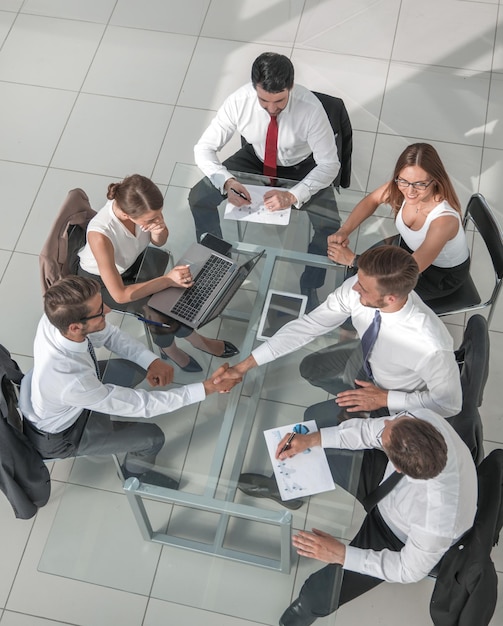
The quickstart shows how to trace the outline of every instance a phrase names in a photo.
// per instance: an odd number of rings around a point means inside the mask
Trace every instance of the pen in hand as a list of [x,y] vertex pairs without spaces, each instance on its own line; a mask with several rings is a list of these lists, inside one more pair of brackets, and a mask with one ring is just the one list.
[[230,190],[237,195],[246,201],[249,202],[248,198],[241,192],[231,187]]
[[291,443],[296,434],[296,432],[292,432],[289,437],[288,439],[282,448],[279,454],[281,454],[283,453],[291,447]]

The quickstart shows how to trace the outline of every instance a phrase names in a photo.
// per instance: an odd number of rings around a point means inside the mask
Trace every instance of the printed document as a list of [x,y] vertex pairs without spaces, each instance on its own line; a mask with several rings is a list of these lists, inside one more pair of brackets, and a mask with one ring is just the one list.
[[288,500],[311,495],[335,489],[335,485],[330,471],[325,451],[320,445],[284,460],[279,460],[274,457],[278,445],[285,434],[293,432],[295,426],[297,431],[300,426],[304,425],[303,432],[316,432],[318,428],[314,419],[300,424],[292,424],[264,431],[264,435],[282,500]]
[[278,225],[288,225],[290,220],[291,208],[284,209],[279,211],[271,211],[267,210],[263,203],[263,197],[266,192],[272,190],[277,190],[277,187],[272,187],[252,185],[245,185],[252,199],[252,204],[238,207],[228,201],[225,208],[224,219],[253,222]]

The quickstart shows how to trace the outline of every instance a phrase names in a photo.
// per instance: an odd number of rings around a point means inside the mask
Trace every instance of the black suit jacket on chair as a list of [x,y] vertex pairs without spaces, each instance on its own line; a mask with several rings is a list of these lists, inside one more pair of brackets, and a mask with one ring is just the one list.
[[17,396],[13,383],[20,383],[23,375],[16,363],[11,358],[10,353],[0,344],[0,384],[1,388],[0,401],[0,488],[9,501],[17,518],[28,519],[34,516],[38,508],[46,504],[50,495],[50,478],[48,470],[42,458],[22,432],[22,425],[20,415],[17,408]]
[[487,626],[491,620],[495,610],[497,598],[497,576],[494,565],[490,557],[492,546],[497,542],[503,521],[503,449],[497,449],[488,455],[477,469],[479,489],[477,511],[473,527],[445,554],[441,562],[430,605],[430,614],[435,626]]

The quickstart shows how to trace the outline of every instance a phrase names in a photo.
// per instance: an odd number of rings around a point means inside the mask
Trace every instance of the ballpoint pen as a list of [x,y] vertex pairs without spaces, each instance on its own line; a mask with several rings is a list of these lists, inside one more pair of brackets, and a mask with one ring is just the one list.
[[231,191],[233,192],[240,197],[248,202],[249,202],[248,198],[241,192],[231,187]]
[[297,433],[296,432],[292,432],[284,445],[281,450],[280,453],[281,454],[287,450],[291,447],[291,443],[293,439]]
[[140,321],[144,322],[144,323],[163,328],[171,328],[172,325],[148,319],[137,313],[126,311],[122,311],[113,309],[112,311],[122,314],[133,316]]

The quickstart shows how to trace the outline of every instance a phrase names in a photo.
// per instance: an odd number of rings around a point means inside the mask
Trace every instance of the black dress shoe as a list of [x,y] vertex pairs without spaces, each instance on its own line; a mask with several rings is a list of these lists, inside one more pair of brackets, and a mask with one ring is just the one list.
[[275,478],[253,473],[244,473],[239,476],[238,488],[247,495],[259,498],[269,498],[277,502],[288,509],[295,510],[299,509],[302,505],[304,501],[297,499],[283,501],[280,496],[277,484]]
[[202,372],[203,370],[199,363],[189,355],[189,361],[186,366],[181,366],[178,364],[161,349],[160,353],[163,360],[171,361],[176,365],[182,370],[189,373],[193,373]]
[[304,607],[301,600],[298,597],[285,611],[282,615],[279,621],[279,626],[309,626],[314,623],[317,617],[312,616],[311,612]]
[[218,358],[230,358],[240,353],[239,349],[237,348],[231,343],[227,341],[224,341],[224,352],[220,355],[218,355]]
[[237,348],[231,343],[227,341],[223,341],[224,345],[224,350],[222,354],[216,355],[210,352],[201,349],[201,351],[216,357],[219,358],[229,358],[236,355],[241,351]]
[[122,468],[123,473],[125,478],[136,477],[140,482],[169,489],[178,490],[180,482],[168,476],[154,470],[148,470],[142,473],[136,473],[130,472],[124,468]]
[[301,294],[307,296],[306,313],[309,313],[320,305],[320,303],[317,292],[316,288],[307,288],[301,287]]

